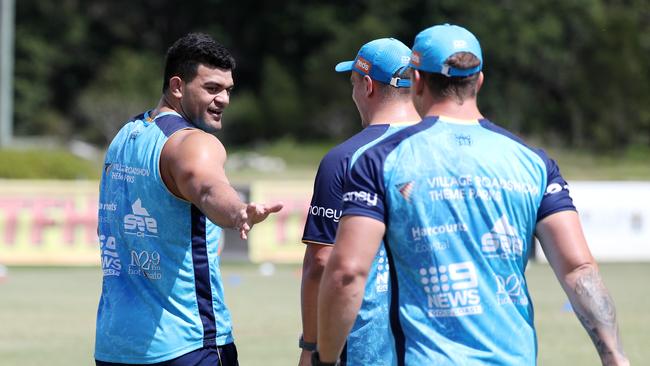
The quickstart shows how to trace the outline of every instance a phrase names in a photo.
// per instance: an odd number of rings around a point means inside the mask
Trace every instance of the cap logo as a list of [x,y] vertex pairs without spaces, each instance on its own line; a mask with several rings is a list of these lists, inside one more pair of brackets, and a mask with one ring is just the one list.
[[415,51],[413,51],[411,55],[411,62],[416,66],[420,66],[420,64],[421,56],[419,52]]
[[454,40],[453,43],[453,47],[456,48],[462,48],[466,47],[467,43],[465,40]]
[[372,67],[372,64],[363,58],[362,57],[358,57],[357,61],[355,63],[355,68],[356,68],[365,74],[369,74]]

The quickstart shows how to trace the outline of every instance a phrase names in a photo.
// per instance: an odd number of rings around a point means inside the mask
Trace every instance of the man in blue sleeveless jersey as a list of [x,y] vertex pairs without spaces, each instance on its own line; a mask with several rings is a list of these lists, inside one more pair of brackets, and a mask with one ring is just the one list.
[[440,25],[423,30],[416,38],[410,64],[413,69],[411,93],[414,104],[424,121],[386,138],[359,157],[347,176],[342,217],[334,250],[326,267],[319,297],[318,332],[319,360],[332,363],[338,357],[360,301],[351,296],[361,288],[379,244],[383,237],[391,271],[392,298],[391,319],[398,365],[535,365],[537,351],[532,306],[524,274],[528,256],[536,236],[581,322],[593,341],[604,365],[629,365],[622,349],[613,302],[600,277],[597,265],[589,250],[566,183],[557,166],[542,150],[531,148],[515,136],[484,118],[477,107],[476,96],[483,82],[481,50],[477,39],[463,27]]
[[[404,126],[418,122],[420,118],[412,104],[408,88],[411,82],[402,76],[407,69],[411,50],[397,39],[381,38],[363,45],[354,60],[339,63],[334,70],[341,72],[349,72],[352,86],[352,98],[356,105],[361,118],[363,130],[346,141],[330,150],[321,161],[315,180],[313,193],[302,240],[307,245],[303,265],[303,274],[301,291],[303,334],[299,343],[302,350],[299,364],[305,366],[311,363],[311,354],[315,347],[317,332],[317,294],[323,270],[332,249],[341,212],[344,177],[355,155]],[[381,247],[377,253],[365,292],[363,305],[353,329],[347,340],[346,350],[343,354],[343,363],[351,366],[358,365],[390,366],[393,362],[392,341],[388,324],[388,269],[384,251]]]
[[224,171],[226,153],[222,144],[212,133],[221,128],[223,111],[228,106],[235,60],[224,47],[205,34],[191,33],[177,40],[167,53],[162,97],[157,107],[132,119],[121,129],[108,148],[100,186],[99,219],[98,231],[101,247],[103,283],[97,318],[95,354],[96,365],[238,365],[229,312],[225,305],[219,265],[218,245],[222,227],[236,228],[244,239],[252,226],[281,209],[281,205],[244,204],[229,183]]

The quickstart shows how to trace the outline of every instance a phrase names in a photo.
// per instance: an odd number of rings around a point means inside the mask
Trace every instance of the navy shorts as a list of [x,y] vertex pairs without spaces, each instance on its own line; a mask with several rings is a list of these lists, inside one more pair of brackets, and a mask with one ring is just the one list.
[[[151,364],[146,364],[146,366],[238,366],[238,357],[236,347],[234,343],[230,343],[222,346],[210,346],[204,347],[167,361]],[[95,362],[96,366],[133,366],[133,364],[124,364],[107,362],[96,360]]]

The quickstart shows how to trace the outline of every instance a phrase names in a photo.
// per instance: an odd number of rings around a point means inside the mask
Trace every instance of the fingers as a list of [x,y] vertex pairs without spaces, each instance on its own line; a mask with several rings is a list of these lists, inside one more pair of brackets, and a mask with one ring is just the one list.
[[268,212],[271,213],[279,212],[283,207],[283,203],[281,202],[279,202],[267,207]]

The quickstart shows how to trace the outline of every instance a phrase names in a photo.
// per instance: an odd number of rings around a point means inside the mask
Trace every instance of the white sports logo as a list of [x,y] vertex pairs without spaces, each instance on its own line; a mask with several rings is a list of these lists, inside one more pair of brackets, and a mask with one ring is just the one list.
[[129,214],[124,217],[124,225],[125,233],[131,235],[135,235],[139,237],[149,236],[150,237],[157,237],[157,221],[151,217],[147,210],[142,205],[140,198],[139,198],[133,203],[132,208],[133,214]]
[[482,251],[489,257],[501,257],[505,259],[513,257],[521,257],[523,254],[523,241],[518,234],[516,228],[510,224],[506,216],[504,215],[494,223],[493,228],[487,233],[483,235],[481,239]]

